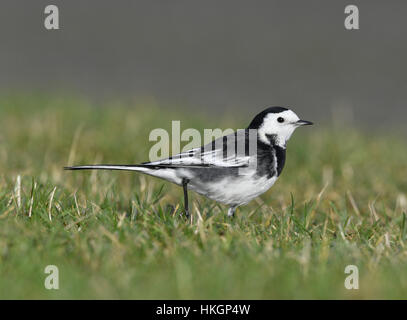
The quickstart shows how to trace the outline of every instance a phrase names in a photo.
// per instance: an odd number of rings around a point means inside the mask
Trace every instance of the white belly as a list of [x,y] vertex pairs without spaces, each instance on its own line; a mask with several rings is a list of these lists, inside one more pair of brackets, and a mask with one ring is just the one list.
[[190,188],[198,193],[202,194],[211,199],[224,204],[233,205],[242,205],[247,203],[256,197],[264,193],[274,184],[278,177],[267,178],[265,177],[257,178],[254,176],[243,179],[241,178],[243,177],[233,178],[228,177],[216,183],[208,184],[204,187],[191,185]]

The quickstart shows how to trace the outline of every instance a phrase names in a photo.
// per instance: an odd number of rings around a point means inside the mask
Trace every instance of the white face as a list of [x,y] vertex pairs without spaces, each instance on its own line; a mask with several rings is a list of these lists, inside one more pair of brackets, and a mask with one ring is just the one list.
[[276,138],[276,144],[280,146],[285,147],[286,143],[290,138],[295,129],[302,124],[297,123],[300,119],[292,110],[287,110],[279,113],[268,113],[264,119],[263,124],[259,127],[258,132],[260,140],[265,143],[270,144],[269,137],[268,139],[267,135],[274,135]]

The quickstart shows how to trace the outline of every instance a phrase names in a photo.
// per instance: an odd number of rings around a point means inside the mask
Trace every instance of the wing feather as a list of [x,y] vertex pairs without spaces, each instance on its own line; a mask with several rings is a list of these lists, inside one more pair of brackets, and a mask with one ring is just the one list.
[[144,163],[142,164],[145,165],[168,167],[200,167],[198,168],[207,167],[214,167],[231,168],[248,167],[251,156],[244,154],[239,154],[235,152],[238,139],[236,133],[231,135],[222,137],[202,147],[192,149],[161,160]]

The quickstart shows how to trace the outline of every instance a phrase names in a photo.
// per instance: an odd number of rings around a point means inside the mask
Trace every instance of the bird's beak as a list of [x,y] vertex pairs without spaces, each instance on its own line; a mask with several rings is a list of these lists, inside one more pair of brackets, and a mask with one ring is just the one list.
[[309,125],[313,125],[313,122],[308,121],[304,120],[299,120],[295,123],[299,126]]

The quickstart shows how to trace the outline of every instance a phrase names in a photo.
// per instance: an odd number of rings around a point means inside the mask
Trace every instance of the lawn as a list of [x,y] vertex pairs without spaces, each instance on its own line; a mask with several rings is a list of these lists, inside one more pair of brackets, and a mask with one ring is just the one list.
[[[37,95],[0,95],[0,299],[89,299],[330,299],[407,298],[407,228],[406,223],[407,193],[407,142],[394,132],[365,132],[350,128],[330,128],[328,124],[298,130],[289,141],[285,170],[273,188],[246,206],[239,208],[234,219],[226,217],[227,208],[193,193],[191,199],[192,220],[188,221],[182,216],[182,189],[159,179],[129,172],[65,172],[62,167],[73,164],[110,163],[136,163],[148,160],[149,150],[154,143],[149,141],[150,130],[157,128],[171,129],[171,120],[181,120],[181,129],[195,128],[203,132],[203,128],[244,128],[251,119],[219,117],[212,120],[202,112],[189,117],[182,108],[169,111],[152,102],[116,101],[97,103],[78,98]],[[47,290],[44,286],[46,265],[56,265],[59,270],[59,290]],[[359,290],[349,290],[344,287],[346,265],[356,265],[359,271]]]

